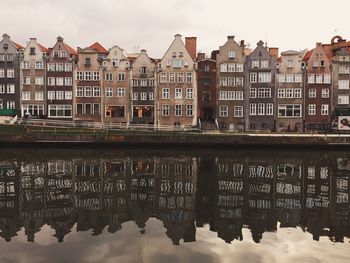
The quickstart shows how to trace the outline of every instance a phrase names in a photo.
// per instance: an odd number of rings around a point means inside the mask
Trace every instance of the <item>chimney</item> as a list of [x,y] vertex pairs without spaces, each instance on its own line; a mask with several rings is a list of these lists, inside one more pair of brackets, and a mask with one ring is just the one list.
[[199,52],[197,55],[197,61],[200,61],[205,59],[205,53],[203,53]]
[[275,48],[271,47],[270,49],[269,47],[269,52],[271,56],[275,58],[277,60],[279,56],[279,48]]
[[194,61],[196,58],[196,42],[197,38],[195,37],[185,37],[185,44],[186,48],[191,56]]
[[241,40],[240,42],[240,46],[243,47],[244,47],[244,40]]
[[235,36],[231,35],[226,37],[228,38],[226,39],[230,40],[234,40]]
[[63,42],[63,38],[60,36],[58,36],[57,39],[58,42]]

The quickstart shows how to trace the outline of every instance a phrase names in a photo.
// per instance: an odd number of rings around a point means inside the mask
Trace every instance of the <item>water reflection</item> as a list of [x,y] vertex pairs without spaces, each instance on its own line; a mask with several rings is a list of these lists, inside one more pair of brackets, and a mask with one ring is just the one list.
[[255,151],[223,152],[218,153],[211,151],[205,153],[193,152],[181,153],[151,152],[118,152],[114,151],[74,153],[64,150],[49,154],[32,152],[18,154],[14,152],[0,162],[0,236],[8,242],[23,229],[28,241],[35,242],[35,238],[45,224],[53,229],[58,242],[62,242],[71,231],[83,231],[92,230],[93,235],[100,235],[105,229],[112,234],[122,229],[123,222],[134,221],[143,235],[146,231],[145,225],[149,218],[157,218],[162,222],[166,230],[166,236],[175,244],[195,241],[198,228],[209,226],[210,231],[217,232],[218,237],[229,243],[235,240],[245,240],[244,229],[249,229],[252,239],[257,243],[261,242],[265,232],[276,232],[279,223],[279,228],[301,227],[303,231],[311,233],[314,240],[318,240],[323,236],[334,242],[344,242],[344,237],[350,237],[349,195],[350,161],[347,153],[337,152],[259,152]]

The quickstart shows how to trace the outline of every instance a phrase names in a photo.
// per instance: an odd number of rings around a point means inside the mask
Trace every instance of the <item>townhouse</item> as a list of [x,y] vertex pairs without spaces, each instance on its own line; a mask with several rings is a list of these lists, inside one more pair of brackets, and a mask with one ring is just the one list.
[[245,127],[246,130],[275,130],[274,106],[275,104],[275,66],[276,58],[278,55],[278,50],[271,48],[271,52],[274,52],[275,56],[272,56],[264,45],[264,41],[259,41],[256,48],[254,50],[247,58],[246,65],[246,81],[245,100],[246,104]]
[[35,117],[43,118],[47,116],[46,105],[47,105],[46,88],[46,61],[47,57],[48,49],[39,43],[37,42],[36,38],[30,38],[30,39],[21,56],[21,83],[20,87],[21,95],[20,101],[21,105],[21,116],[24,117],[32,116]]
[[103,106],[103,121],[107,124],[120,123],[129,124],[131,119],[130,108],[131,101],[130,82],[130,61],[124,53],[124,50],[117,46],[114,46],[109,49],[107,56],[103,60],[102,64],[103,76],[103,88],[104,92],[101,93]]
[[20,54],[23,48],[22,46],[16,43],[11,40],[9,34],[4,34],[2,39],[0,42],[0,115],[16,115],[19,113],[15,110],[20,110]]
[[131,102],[132,122],[134,124],[156,124],[155,120],[157,119],[157,115],[155,100],[157,96],[156,92],[157,90],[156,86],[157,72],[157,61],[151,58],[147,55],[147,51],[143,49],[137,57],[132,63],[132,68],[131,72],[132,80],[131,90],[132,98]]
[[102,60],[107,56],[107,50],[98,43],[97,42],[89,47],[83,48],[78,48],[78,61],[76,67],[76,75],[74,89],[75,98],[74,98],[73,102],[75,106],[74,116],[74,120],[78,121],[101,122],[102,120],[102,101],[101,97],[102,83]]
[[306,63],[303,62],[303,58],[306,54],[306,50],[302,51],[296,51],[290,50],[281,53],[281,55],[276,64],[276,112],[275,117],[276,127],[276,131],[303,131],[304,127],[303,118],[304,92],[303,92],[305,80],[305,71]]
[[65,43],[63,38],[59,36],[53,48],[50,47],[47,62],[47,71],[46,75],[47,79],[47,117],[50,118],[57,119],[72,120],[73,116],[73,75],[77,54],[75,50]]
[[194,61],[196,57],[196,38],[192,37],[186,39],[186,45],[182,42],[181,35],[176,34],[174,39],[170,46],[158,64],[158,78],[159,80],[157,90],[157,110],[161,111],[157,115],[157,126],[168,125],[173,125],[178,127],[193,126],[197,126],[197,92],[196,67],[196,62]]
[[234,39],[234,36],[228,36],[225,44],[219,48],[219,51],[216,58],[217,76],[216,102],[217,108],[217,119],[220,129],[227,130],[244,130],[245,123],[244,116],[244,83],[245,81],[244,64],[246,60],[244,41],[242,40],[239,45]]

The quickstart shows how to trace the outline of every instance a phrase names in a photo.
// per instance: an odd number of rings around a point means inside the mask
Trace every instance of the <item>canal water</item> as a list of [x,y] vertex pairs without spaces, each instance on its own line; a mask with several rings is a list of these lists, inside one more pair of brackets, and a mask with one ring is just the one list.
[[339,151],[242,149],[159,149],[137,148],[116,150],[112,149],[21,149],[0,149],[0,262],[149,262],[298,262],[350,262],[350,209],[349,204],[350,182],[350,152]]

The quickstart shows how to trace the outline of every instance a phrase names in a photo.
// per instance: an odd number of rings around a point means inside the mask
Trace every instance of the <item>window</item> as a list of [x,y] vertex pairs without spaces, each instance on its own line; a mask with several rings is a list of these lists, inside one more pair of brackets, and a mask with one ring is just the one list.
[[179,72],[177,75],[177,82],[179,83],[183,83],[184,81],[184,73],[183,72]]
[[92,97],[92,87],[91,86],[87,86],[85,87],[84,88],[84,96],[87,97]]
[[93,89],[93,96],[96,97],[100,97],[100,87],[98,86],[94,86]]
[[278,89],[277,92],[277,97],[280,99],[282,99],[286,97],[286,90],[284,89]]
[[288,60],[287,63],[287,68],[293,68],[294,65],[293,60]]
[[94,103],[93,106],[93,114],[96,115],[100,115],[100,104],[98,103]]
[[77,72],[76,77],[77,80],[84,80],[84,72]]
[[5,60],[5,54],[4,53],[0,53],[0,62],[4,62]]
[[250,88],[250,98],[256,98],[257,96],[257,92],[256,88]]
[[268,68],[268,60],[261,60],[261,68]]
[[328,113],[329,105],[327,104],[322,104],[321,107],[321,115],[328,115]]
[[167,73],[165,72],[161,72],[160,75],[160,83],[166,83],[167,81]]
[[113,81],[113,74],[111,73],[105,73],[105,80],[108,81]]
[[235,86],[235,78],[233,77],[229,77],[227,78],[228,82],[229,83],[227,83],[229,87],[231,87]]
[[175,73],[169,73],[169,83],[175,83]]
[[30,62],[28,61],[23,61],[22,64],[22,69],[30,69]]
[[279,74],[278,77],[278,82],[281,83],[285,83],[286,81],[286,75],[284,74]]
[[85,65],[91,65],[91,58],[85,58]]
[[71,72],[72,70],[72,64],[70,63],[65,63],[65,71],[67,72]]
[[256,83],[257,81],[257,73],[250,73],[250,82],[252,83]]
[[169,116],[170,109],[169,105],[162,105],[162,116]]
[[44,83],[43,77],[40,77],[36,76],[35,79],[35,85],[43,85],[44,84],[43,81]]
[[242,63],[236,63],[236,72],[243,72],[244,66],[244,64]]
[[256,104],[250,104],[250,111],[249,115],[254,116],[256,115]]
[[205,65],[204,68],[204,69],[205,72],[209,72],[210,68],[209,69],[209,65]]
[[79,103],[78,103],[76,107],[77,114],[83,114],[83,104]]
[[316,98],[316,89],[309,89],[309,98]]
[[95,81],[99,81],[100,79],[100,72],[93,72],[93,80]]
[[150,79],[148,80],[148,84],[150,87],[154,87],[155,83],[155,80],[154,79]]
[[193,105],[186,105],[186,115],[189,116],[193,116]]
[[7,93],[10,94],[15,94],[15,85],[13,84],[7,84]]
[[55,63],[49,63],[47,64],[48,68],[48,71],[55,71]]
[[84,91],[83,87],[79,86],[77,88],[76,96],[79,97],[83,97],[84,95]]
[[258,106],[258,115],[265,115],[265,104],[263,103],[259,103]]
[[180,88],[176,88],[175,91],[175,99],[182,99],[182,89]]
[[308,74],[308,83],[314,83],[315,81],[315,75],[313,74]]
[[271,88],[259,88],[258,91],[258,98],[270,98],[271,96]]
[[135,100],[133,101],[138,100],[138,93],[137,92],[133,92],[132,95],[132,100]]
[[142,87],[146,87],[148,82],[147,83],[147,79],[141,79],[140,82],[140,86]]
[[28,76],[23,76],[22,81],[23,79],[23,85],[30,85],[30,77]]
[[42,61],[35,61],[35,69],[43,69],[44,67],[44,65]]
[[273,103],[267,103],[266,106],[266,115],[271,115],[269,116],[273,115]]
[[227,63],[222,63],[224,64],[220,64],[220,72],[227,72]]
[[266,83],[271,82],[271,73],[269,72],[259,72],[259,82],[262,83]]
[[243,106],[234,106],[234,117],[243,117]]
[[228,72],[235,72],[235,64],[233,63],[228,63]]
[[259,68],[259,60],[252,60],[252,68]]
[[316,74],[316,83],[322,83],[322,75],[318,74]]
[[72,106],[70,105],[49,105],[48,108],[48,116],[51,117],[71,117],[72,115]]
[[41,101],[44,100],[44,93],[42,92],[35,92],[35,100]]
[[5,85],[1,84],[0,85],[0,94],[2,94],[6,93],[6,89]]
[[314,66],[312,67],[318,67],[318,61],[314,60],[316,61],[313,61],[312,65]]
[[228,58],[233,59],[231,58],[235,58],[235,51],[231,51],[233,50],[229,51],[228,52]]
[[59,100],[63,100],[64,98],[64,91],[57,91],[56,94],[56,99]]
[[180,59],[174,59],[173,63],[173,67],[176,68],[181,68],[181,64],[182,64]]
[[149,92],[149,100],[154,100],[154,93],[153,92]]
[[238,87],[242,87],[244,83],[243,78],[244,77],[237,77],[236,80],[236,86]]
[[349,89],[349,80],[339,80],[338,83],[338,89]]
[[308,115],[316,115],[316,104],[309,104],[308,107]]
[[170,99],[170,89],[168,88],[163,88],[162,91],[162,99]]
[[292,74],[286,74],[286,82],[289,83],[293,83],[294,81],[294,75]]
[[227,100],[227,91],[220,91],[219,96],[219,100]]
[[294,82],[297,83],[302,83],[302,74],[295,74],[294,77]]
[[60,71],[60,72],[64,71],[64,63],[56,63],[56,71]]
[[175,105],[175,116],[182,116],[182,105]]
[[58,58],[59,56],[59,51],[55,50],[57,51],[54,51],[53,56],[54,58]]
[[186,82],[188,83],[192,83],[192,72],[187,72],[186,75]]
[[331,78],[330,74],[325,74],[324,77],[324,83],[329,84],[331,83]]
[[63,86],[64,84],[64,78],[62,77],[57,77],[56,80],[56,86]]
[[70,77],[65,77],[65,85],[68,86],[72,86],[72,78]]
[[14,78],[15,76],[15,74],[14,69],[7,69],[7,78]]
[[286,98],[293,98],[293,89],[286,89]]
[[66,91],[64,92],[65,94],[65,100],[72,100],[72,91]]
[[187,88],[186,91],[186,99],[193,99],[193,88]]
[[5,76],[5,70],[4,69],[0,69],[0,78],[4,78]]
[[48,86],[55,86],[55,77],[48,77]]
[[287,105],[280,104],[279,106],[278,104],[278,117],[301,117],[301,105],[297,104],[293,104]]
[[20,99],[27,101],[25,100],[30,100],[31,99],[31,95],[30,92],[27,92],[23,91],[22,94],[22,98]]
[[322,89],[322,98],[329,98],[329,89]]
[[219,116],[222,117],[227,117],[228,115],[228,106],[220,106],[219,109]]
[[48,91],[48,100],[54,100],[55,98],[55,91]]
[[125,88],[117,88],[117,97],[125,97]]
[[108,97],[112,97],[113,95],[113,88],[109,87],[106,87],[105,92],[105,96]]
[[118,81],[125,81],[125,73],[119,73],[118,76]]
[[119,59],[114,58],[113,57],[112,62],[113,67],[118,67],[119,65]]
[[147,100],[147,93],[145,92],[141,92],[140,96],[141,94],[140,98],[142,102],[143,101]]
[[236,100],[243,100],[243,91],[237,91],[236,94]]
[[15,109],[15,102],[13,101],[8,101],[7,104],[7,109]]
[[220,86],[224,86],[223,87],[227,86],[227,78],[225,77],[221,77],[220,80]]
[[339,74],[349,74],[350,73],[349,68],[349,66],[339,66]]
[[[6,58],[7,62],[12,62],[14,58],[14,55],[12,53],[8,53]],[[4,46],[6,45],[5,43]]]
[[338,104],[349,104],[349,95],[338,95]]
[[301,88],[298,88],[294,89],[294,98],[302,98],[302,89]]

